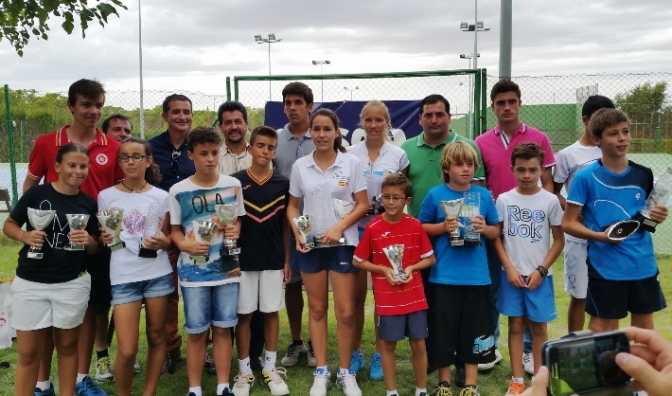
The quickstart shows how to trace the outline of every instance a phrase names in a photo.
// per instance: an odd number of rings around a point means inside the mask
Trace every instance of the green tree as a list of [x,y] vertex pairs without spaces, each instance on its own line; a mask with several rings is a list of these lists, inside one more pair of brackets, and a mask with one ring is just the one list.
[[96,5],[89,5],[90,0],[0,0],[0,41],[5,37],[15,49],[19,56],[23,56],[23,50],[32,36],[48,41],[49,19],[55,17],[63,20],[61,27],[69,34],[73,33],[77,17],[83,38],[90,22],[98,22],[103,28],[108,21],[108,17],[112,14],[119,16],[117,8],[127,9],[120,0],[94,0]]

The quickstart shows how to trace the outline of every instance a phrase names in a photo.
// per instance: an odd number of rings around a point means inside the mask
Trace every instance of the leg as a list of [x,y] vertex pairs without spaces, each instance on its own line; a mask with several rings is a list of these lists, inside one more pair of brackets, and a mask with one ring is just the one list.
[[[200,386],[201,382],[206,350],[206,342],[208,334],[208,330],[198,334],[188,334],[187,341],[187,370],[189,387],[196,387]],[[230,348],[230,331],[227,329],[223,329],[226,335],[222,334],[222,337],[227,337],[229,340],[228,344]],[[218,378],[220,374],[218,371]]]
[[292,341],[297,341],[302,340],[302,320],[304,305],[302,282],[300,281],[295,283],[287,284],[285,288],[285,300],[286,308]]
[[450,384],[451,373],[450,366],[447,366],[443,367],[439,367],[438,370],[438,377],[439,383],[445,382],[449,384]]
[[541,323],[529,321],[528,323],[530,331],[532,332],[533,342],[534,369],[535,376],[541,366],[541,356],[543,344],[548,340],[547,327],[547,323]]
[[252,318],[252,314],[238,314],[238,323],[236,327],[236,340],[238,356],[238,360],[243,360],[249,357],[250,349],[250,340],[251,336],[250,331],[250,325]]
[[249,353],[251,360],[254,364],[254,366],[258,365],[259,359],[263,353],[264,347],[264,314],[257,309],[252,315],[250,326],[250,342]]
[[[221,328],[213,326],[212,328],[213,342],[213,358],[217,373],[217,379],[218,383],[228,383],[231,365],[232,342],[230,328]],[[199,360],[201,368],[204,367],[202,363],[204,356]],[[188,359],[186,363],[190,363]]]
[[[163,363],[166,353],[166,336],[165,327],[168,302],[169,296],[164,296],[153,298],[145,298],[146,332],[148,346],[144,395],[149,396],[154,395],[156,391],[161,373]],[[135,360],[130,362],[130,367],[133,371]]]
[[572,332],[579,331],[583,330],[585,323],[585,312],[586,302],[585,298],[581,299],[570,296],[570,302],[568,308],[568,332]]
[[[327,365],[327,323],[328,301],[328,292],[327,271],[325,270],[315,273],[310,273],[302,272],[301,275],[306,288],[306,292],[308,297],[309,315],[309,332],[317,365],[319,367]],[[348,349],[352,346],[350,342]]]
[[591,315],[589,322],[589,328],[593,333],[607,331],[611,330],[613,323],[613,319],[606,319]]
[[333,292],[335,315],[337,323],[337,334],[339,362],[341,368],[350,368],[351,365],[352,349],[355,333],[355,324],[354,303],[353,298],[355,294],[356,273],[341,273],[330,271],[329,272]]
[[477,364],[475,364],[465,363],[465,384],[468,385],[477,385]]
[[114,319],[116,322],[115,326],[117,334],[117,353],[115,361],[115,381],[117,385],[118,392],[120,396],[130,396],[134,372],[134,364],[138,348],[141,301],[135,301],[130,303],[114,305]]
[[508,338],[510,358],[512,373],[513,377],[518,378],[522,378],[523,376],[522,362],[523,348],[523,334],[527,326],[527,322],[525,316],[521,316],[517,317],[509,317],[509,331]]
[[362,337],[365,320],[365,306],[367,294],[367,287],[368,271],[358,271],[355,276],[356,276],[354,305],[355,325],[353,344],[352,350],[361,352],[362,346]]
[[[54,341],[57,354],[59,378],[59,395],[70,395],[74,394],[75,388],[75,384],[78,368],[78,339],[81,328],[77,327],[72,329],[60,329],[54,328]],[[89,361],[91,355],[89,352]]]
[[109,308],[100,311],[96,315],[96,328],[94,344],[95,350],[99,352],[103,351],[108,348],[107,335],[108,328],[109,324]]
[[382,345],[382,351],[381,356],[383,371],[384,373],[385,385],[388,391],[396,390],[396,361],[395,352],[397,343],[393,341],[379,341]]
[[42,356],[45,352],[45,347],[47,336],[52,334],[52,328],[48,328],[31,331],[17,331],[17,362],[14,380],[14,394],[17,396],[32,395],[35,390],[35,383],[37,382],[40,365],[42,361]]
[[44,337],[45,337],[43,345],[44,345],[44,353],[40,355],[42,356],[39,366],[39,371],[37,379],[38,382],[50,381],[51,367],[54,349],[55,348],[54,341],[53,328],[49,327],[50,328],[45,329]]
[[[631,326],[637,327],[645,329],[649,329],[653,330],[654,328],[653,314],[631,314]],[[618,321],[615,322],[618,323]]]
[[584,329],[585,323],[586,296],[588,283],[587,246],[585,243],[577,242],[572,239],[566,239],[564,252],[564,277],[565,289],[570,295],[570,302],[568,308],[568,332],[580,331]]
[[92,358],[93,346],[96,333],[96,316],[98,307],[90,302],[86,310],[86,311],[79,335],[77,350],[78,354],[78,359],[77,374],[84,374],[88,375],[90,368]]
[[417,388],[426,388],[427,384],[427,358],[425,342],[424,338],[413,338],[409,339],[412,352],[412,361],[416,385]]
[[179,249],[172,243],[168,249],[169,260],[172,268],[173,283],[175,290],[168,297],[168,305],[166,313],[166,321],[165,325],[166,339],[166,359],[164,365],[164,372],[173,373],[181,356],[180,350],[182,342],[182,338],[178,332],[179,289],[177,270],[177,263],[180,253]]
[[277,351],[278,343],[279,327],[279,317],[278,312],[270,312],[268,313],[264,313],[264,342],[268,351]]

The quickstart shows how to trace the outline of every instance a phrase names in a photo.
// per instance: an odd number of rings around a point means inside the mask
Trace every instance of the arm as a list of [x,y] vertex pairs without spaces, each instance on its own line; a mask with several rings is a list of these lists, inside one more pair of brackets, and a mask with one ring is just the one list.
[[170,216],[171,215],[167,214],[164,219],[162,226],[161,233],[155,237],[145,238],[142,242],[145,247],[149,249],[156,250],[162,249],[167,250],[171,243],[171,233]]
[[434,254],[431,255],[419,261],[419,262],[413,265],[409,266],[405,269],[405,278],[399,283],[409,283],[413,278],[414,273],[430,267],[436,263],[436,259]]
[[25,231],[21,229],[22,224],[20,224],[10,217],[7,217],[4,223],[3,228],[3,233],[8,237],[12,239],[20,242],[30,246],[41,247],[43,243],[43,240],[46,235],[45,231]]
[[210,245],[208,242],[192,240],[186,239],[184,232],[181,225],[172,225],[171,233],[170,234],[171,240],[175,243],[179,250],[187,253],[193,256],[203,256],[207,255],[210,247]]
[[287,211],[287,216],[291,230],[294,233],[296,242],[296,250],[303,253],[306,253],[311,250],[304,247],[306,242],[297,227],[293,220],[295,218],[299,216],[300,214],[299,210],[300,198],[294,196],[290,194],[288,202]]
[[354,224],[368,212],[368,197],[367,190],[363,190],[353,194],[355,201],[355,206],[351,212],[344,218],[340,220],[334,225],[324,232],[322,236],[323,242],[327,244],[336,244],[342,236],[345,230]]
[[541,176],[542,188],[552,193],[554,193],[554,184],[552,172],[552,166],[550,166],[543,169]]
[[27,174],[23,184],[23,188],[22,192],[24,193],[29,189],[34,186],[39,184],[39,180],[36,180],[28,175]]
[[566,207],[566,198],[562,196],[561,191],[564,184],[563,183],[559,183],[554,181],[553,184],[554,184],[554,188],[553,192],[557,197],[561,206],[561,207],[564,211]]
[[[502,238],[494,238],[493,243],[495,250],[501,261],[507,277],[507,281],[514,287],[518,288],[522,288],[527,287],[524,282],[522,276],[511,261],[508,255],[505,250]],[[503,223],[500,222],[499,225],[501,227]]]
[[284,284],[288,284],[292,277],[290,255],[290,228],[289,219],[285,216],[283,223],[283,234],[284,256]]
[[488,239],[493,240],[499,237],[501,233],[500,223],[490,225],[486,224],[485,219],[482,215],[477,215],[470,219],[472,223],[475,232],[480,233]]
[[435,237],[447,233],[449,233],[457,229],[459,225],[457,218],[448,217],[444,222],[440,223],[426,223],[421,225],[429,237]]
[[614,243],[608,239],[606,231],[602,232],[596,232],[589,229],[585,226],[581,220],[581,213],[582,207],[568,202],[562,218],[561,227],[562,231],[566,232],[566,233],[578,238],[609,243]]
[[[551,229],[554,241],[543,261],[540,266],[548,270],[559,256],[564,248],[564,236],[560,226],[551,226]],[[541,283],[543,279],[539,271],[534,270],[528,277],[527,280],[528,288],[532,290],[536,289]]]

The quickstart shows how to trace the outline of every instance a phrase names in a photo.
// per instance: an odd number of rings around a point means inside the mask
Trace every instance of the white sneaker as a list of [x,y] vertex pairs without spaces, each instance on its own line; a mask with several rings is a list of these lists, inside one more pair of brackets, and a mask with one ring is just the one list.
[[281,365],[286,367],[290,367],[296,365],[301,355],[302,354],[306,354],[306,350],[303,343],[293,342],[288,348],[285,355],[281,360]]
[[316,360],[313,351],[312,344],[309,340],[308,342],[307,355],[307,366],[310,367],[316,367]]
[[272,396],[282,396],[289,395],[289,390],[287,385],[280,376],[287,378],[286,369],[282,367],[276,367],[272,372],[267,372],[262,370],[262,381],[269,389]]
[[525,372],[531,375],[534,375],[534,363],[533,354],[531,353],[524,353],[523,356],[523,367]]
[[341,375],[340,372],[337,376],[337,380],[336,383],[338,388],[342,390],[346,396],[362,396],[362,393],[357,383],[356,378],[356,374],[352,370],[348,370],[348,373]]
[[112,369],[112,365],[110,357],[104,357],[97,360],[96,365],[96,380],[99,382],[108,382],[114,380],[114,375]]
[[485,371],[493,369],[495,365],[501,361],[502,357],[501,353],[498,348],[496,348],[494,353],[495,357],[493,361],[489,363],[482,364],[478,364],[478,371]]
[[254,382],[255,376],[251,373],[247,375],[242,374],[238,374],[234,379],[234,384],[232,389],[233,395],[238,396],[249,396],[250,389]]
[[141,369],[141,367],[137,360],[137,358],[134,363],[134,373],[139,373]]
[[314,381],[309,394],[311,396],[327,396],[327,390],[331,384],[331,375],[328,370],[320,369],[316,369],[314,373]]

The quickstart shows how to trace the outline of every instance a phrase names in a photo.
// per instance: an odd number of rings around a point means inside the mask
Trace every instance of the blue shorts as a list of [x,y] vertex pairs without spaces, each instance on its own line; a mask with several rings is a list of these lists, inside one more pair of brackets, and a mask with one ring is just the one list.
[[357,272],[357,268],[352,264],[355,247],[347,245],[337,245],[337,246],[321,248],[315,248],[306,253],[296,252],[299,267],[301,272],[310,273],[317,273],[326,270],[342,273]]
[[289,249],[290,251],[290,265],[292,273],[291,280],[290,278],[289,284],[293,284],[301,281],[301,275],[298,261],[297,256],[302,253],[296,252],[296,241],[293,233],[290,233]]
[[525,288],[515,288],[507,281],[506,273],[503,269],[501,272],[501,283],[497,300],[497,308],[500,313],[509,317],[516,317],[525,316],[528,320],[539,323],[547,323],[557,318],[557,313],[555,305],[553,278],[552,276],[544,277],[540,286],[534,290],[529,290]]
[[229,328],[234,327],[237,323],[237,311],[239,287],[239,282],[234,282],[216,286],[181,287],[185,314],[185,331],[189,334],[200,334],[206,331],[212,326],[223,328]]
[[383,341],[394,342],[402,340],[406,337],[413,339],[425,339],[429,334],[427,322],[427,311],[423,310],[406,314],[398,315],[386,315],[378,317],[379,339]]
[[119,305],[133,302],[140,301],[144,298],[154,298],[166,296],[174,292],[175,288],[172,279],[172,274],[169,274],[156,278],[143,281],[112,285],[111,289],[112,293],[111,305]]

